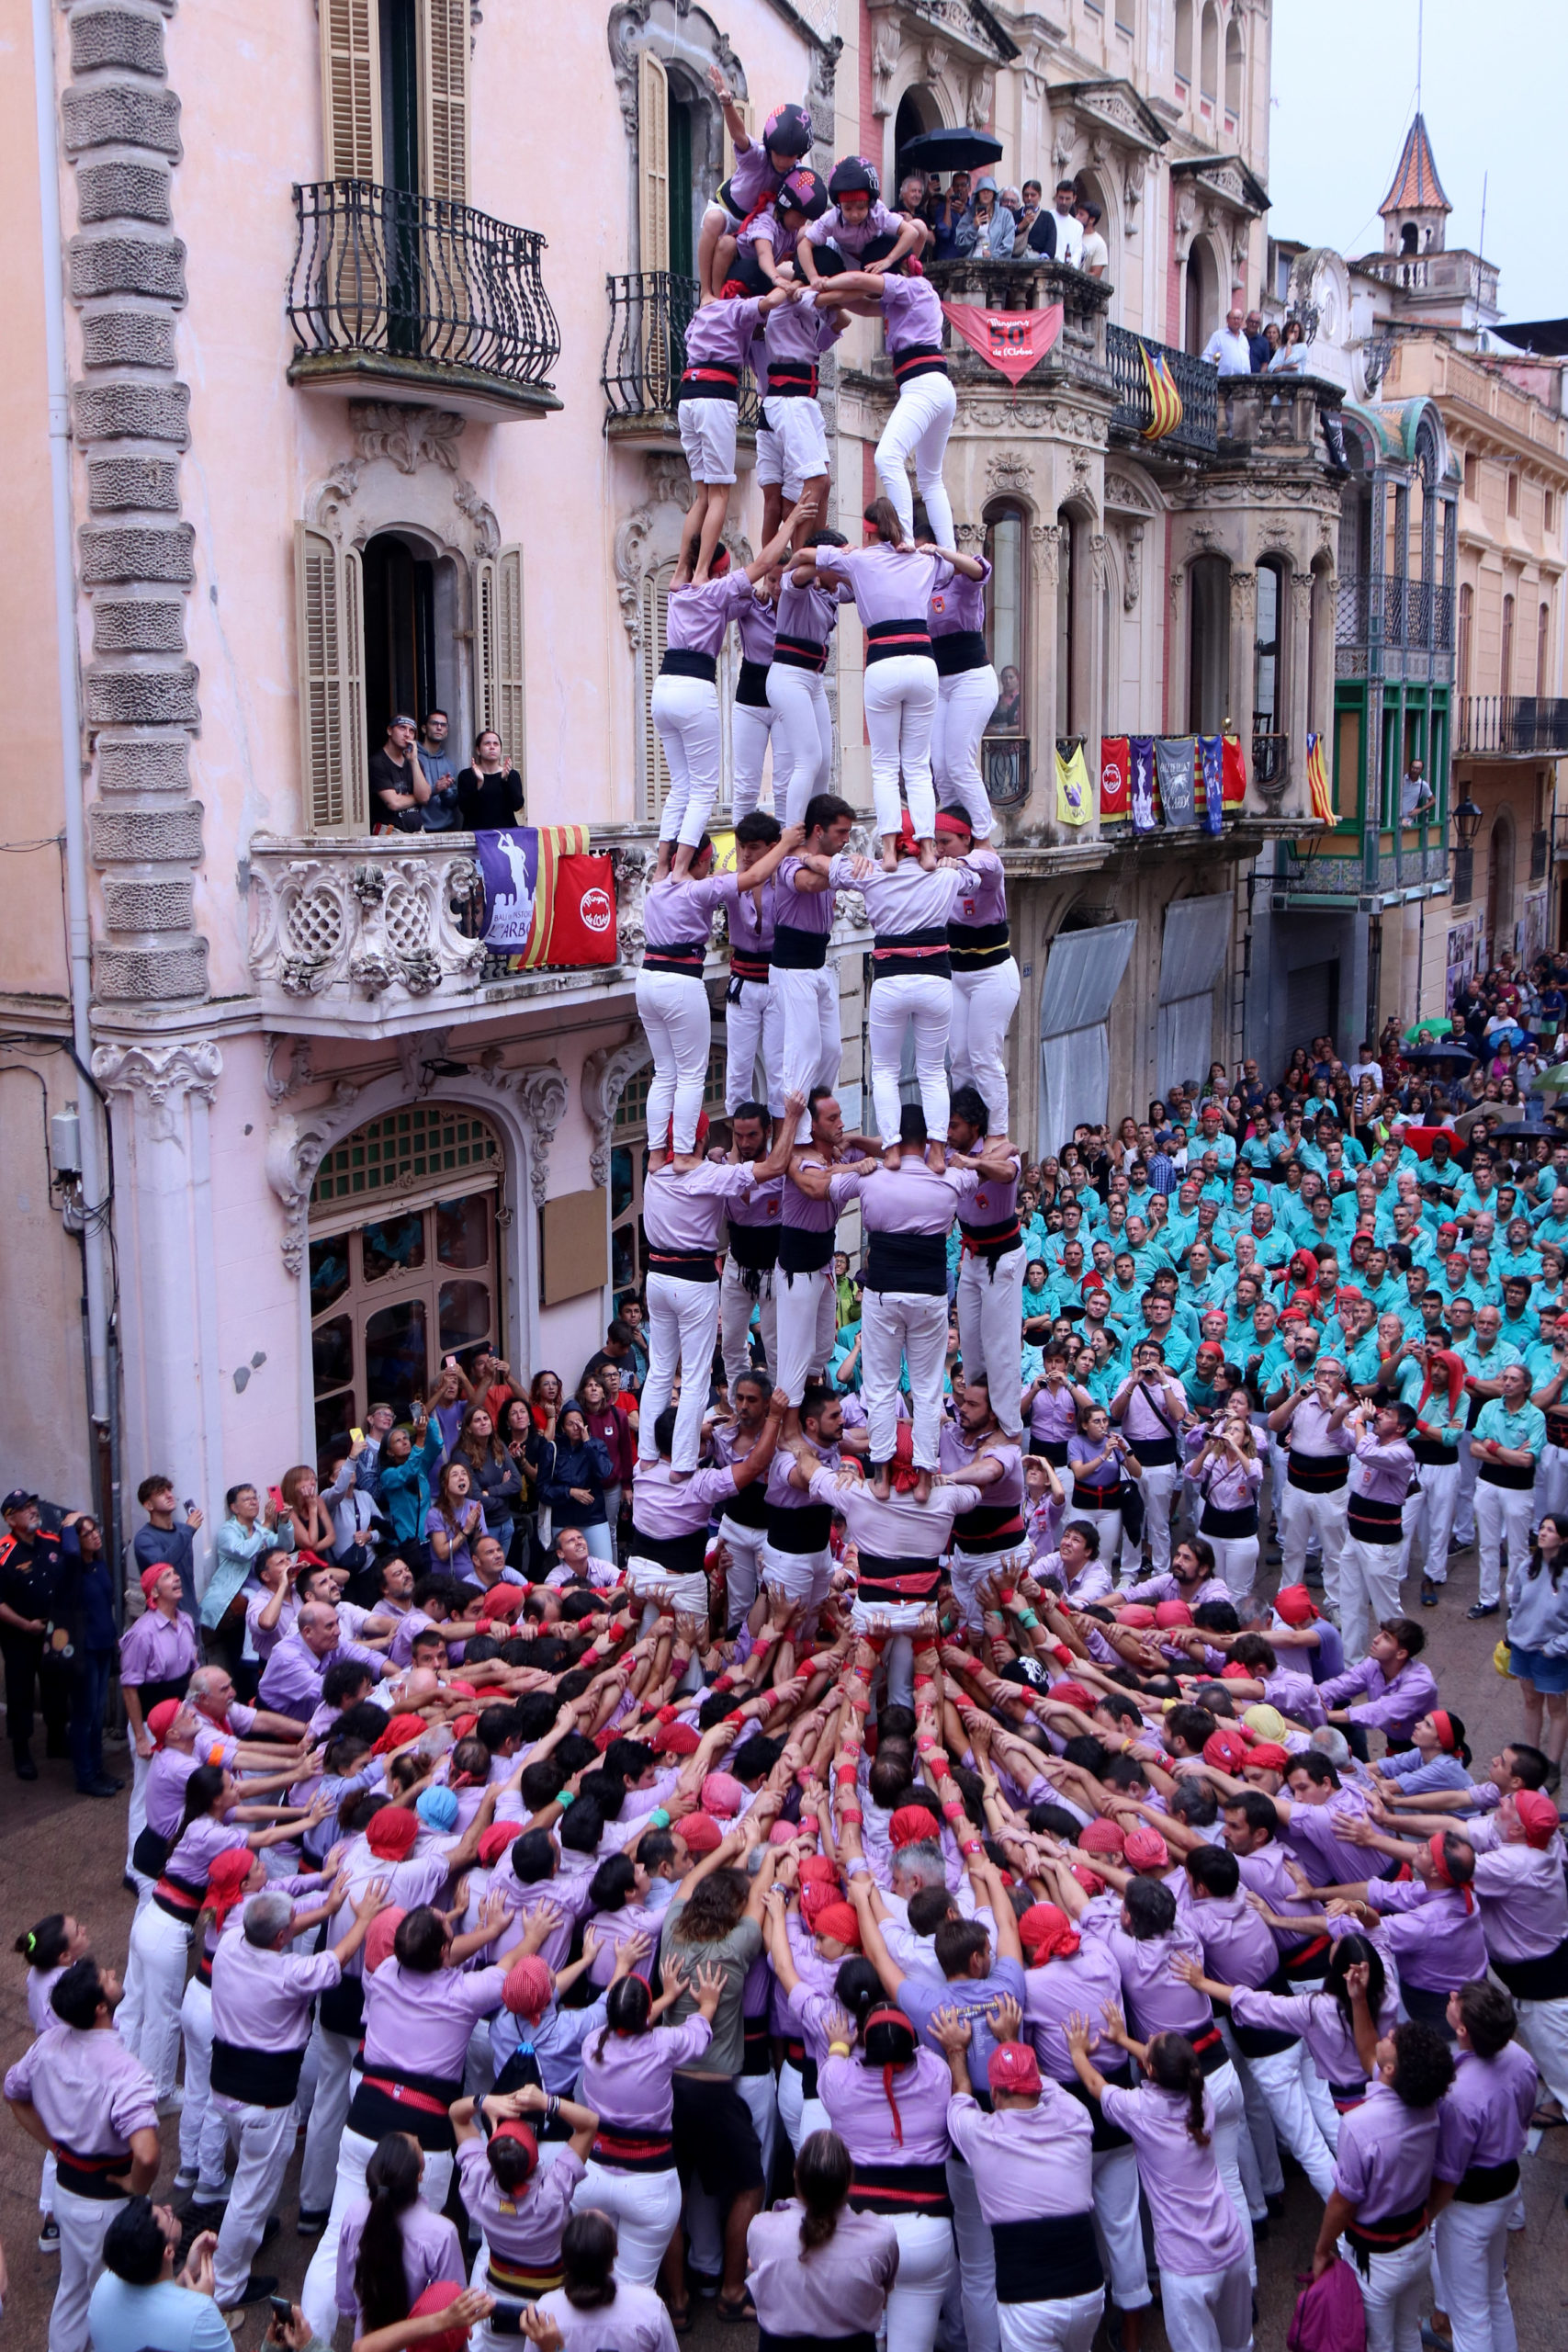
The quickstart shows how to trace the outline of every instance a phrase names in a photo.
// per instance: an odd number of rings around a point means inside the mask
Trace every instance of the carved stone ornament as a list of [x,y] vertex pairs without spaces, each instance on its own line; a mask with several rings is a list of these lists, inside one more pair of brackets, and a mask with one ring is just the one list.
[[315,997],[336,993],[347,1007],[357,998],[377,1001],[397,986],[414,998],[429,994],[445,981],[478,983],[486,957],[482,942],[462,933],[458,913],[477,880],[477,869],[467,849],[446,855],[400,850],[394,840],[367,855],[364,844],[320,845],[310,854],[296,854],[297,845],[258,836],[252,842],[249,966],[257,987],[274,984],[288,995]]
[[1146,175],[1146,165],[1143,156],[1135,154],[1128,158],[1122,182],[1122,197],[1124,211],[1123,233],[1126,240],[1134,239],[1137,230],[1136,214],[1142,201]]
[[178,1107],[185,1097],[193,1095],[210,1106],[222,1069],[222,1055],[215,1043],[205,1041],[168,1046],[100,1046],[93,1051],[93,1076],[103,1093],[126,1095],[145,1105],[148,1132],[155,1141],[175,1141],[178,1134]]
[[897,27],[890,17],[883,17],[877,20],[874,28],[872,69],[873,74],[873,112],[879,117],[886,117],[894,108],[893,85],[899,59],[901,41]]
[[628,965],[639,962],[645,944],[643,911],[645,893],[655,869],[655,851],[628,844],[613,846],[611,852],[617,910],[617,954],[619,962]]
[[434,464],[454,476],[458,470],[458,442],[466,427],[463,416],[431,406],[406,407],[395,403],[350,401],[348,413],[358,456],[365,460],[386,457],[404,475],[412,475],[421,464]]
[[984,130],[990,122],[994,102],[995,76],[989,71],[976,74],[970,84],[966,107],[966,120],[970,129],[976,131]]
[[1091,581],[1095,590],[1100,591],[1104,587],[1107,557],[1106,539],[1102,533],[1090,534],[1089,545]]
[[594,1186],[604,1190],[608,1186],[615,1119],[620,1098],[627,1080],[652,1059],[652,1050],[640,1027],[629,1040],[615,1047],[598,1048],[584,1058],[581,1086],[581,1101],[592,1132],[591,1175]]
[[1032,469],[1027,457],[1015,450],[1004,450],[992,456],[987,463],[987,473],[989,497],[995,498],[1010,495],[1027,496],[1032,492],[1033,482]]
[[682,460],[660,452],[649,462],[649,498],[616,527],[613,546],[613,559],[622,617],[634,656],[641,650],[643,584],[648,574],[679,548],[681,524],[692,500],[692,484]]
[[1142,548],[1145,537],[1145,526],[1138,521],[1125,526],[1122,536],[1123,556],[1123,609],[1130,614],[1136,608],[1139,597]]
[[1160,512],[1156,497],[1141,480],[1128,473],[1108,468],[1104,476],[1103,487],[1105,505],[1108,511],[1132,513],[1152,517]]
[[744,103],[750,95],[744,69],[728,37],[718,29],[709,16],[689,0],[624,0],[610,10],[607,31],[613,71],[626,134],[635,148],[638,132],[637,52],[650,44],[664,60],[680,53],[694,73],[710,61],[721,68],[734,96]]
[[1230,597],[1233,620],[1239,625],[1250,625],[1255,612],[1257,582],[1255,571],[1235,568],[1230,575]]
[[1055,522],[1032,526],[1030,532],[1032,571],[1036,583],[1055,589],[1058,577],[1058,542],[1060,526]]

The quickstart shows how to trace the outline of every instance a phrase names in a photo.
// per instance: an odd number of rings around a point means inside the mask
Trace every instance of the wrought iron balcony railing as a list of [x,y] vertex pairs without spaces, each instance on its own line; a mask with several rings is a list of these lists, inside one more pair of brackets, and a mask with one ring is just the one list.
[[[697,280],[666,272],[640,272],[606,277],[610,317],[601,373],[610,426],[626,420],[674,420],[675,394],[685,367],[685,331],[699,304]],[[741,389],[739,422],[743,428],[755,428],[761,417],[755,388],[746,377]]]
[[1453,643],[1453,599],[1451,588],[1446,583],[1387,575],[1351,575],[1337,581],[1335,641],[1341,647],[1377,647],[1451,651]]
[[288,377],[294,382],[421,384],[450,405],[493,415],[543,412],[561,406],[549,382],[560,348],[560,334],[540,271],[544,237],[457,203],[423,198],[364,180],[294,186],[297,236],[286,305],[298,341]]
[[1001,736],[983,739],[981,748],[982,773],[987,796],[992,806],[999,808],[1020,808],[1028,801],[1031,780],[1031,742],[1027,737]]
[[[1110,323],[1106,330],[1106,357],[1112,376],[1116,403],[1110,421],[1112,433],[1144,440],[1150,448],[1184,456],[1212,456],[1216,452],[1218,373],[1213,367],[1188,354]],[[1181,420],[1174,429],[1152,442],[1146,438],[1155,418],[1154,401],[1143,355],[1145,349],[1154,362],[1163,361],[1181,401]]]
[[1568,753],[1568,698],[1497,696],[1465,696],[1458,704],[1455,751],[1465,754],[1524,757]]
[[1252,734],[1252,758],[1253,780],[1260,790],[1284,781],[1289,772],[1289,740],[1288,734],[1256,730]]

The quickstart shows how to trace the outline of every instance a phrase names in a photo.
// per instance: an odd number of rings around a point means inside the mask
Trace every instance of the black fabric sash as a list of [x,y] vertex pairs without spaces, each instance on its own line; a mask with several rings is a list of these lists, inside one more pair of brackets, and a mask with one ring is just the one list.
[[[353,2097],[346,2126],[373,2142],[395,2131],[412,2135],[425,2151],[450,2151],[457,2143],[447,2108],[463,2094],[461,2078],[444,2078],[406,2069],[367,2064],[366,2073]],[[405,2098],[397,2095],[400,2090],[413,2095]]]
[[859,1555],[858,1597],[863,1606],[874,1607],[879,1602],[893,1604],[927,1601],[934,1598],[940,1579],[940,1564],[936,1559],[908,1555],[879,1555],[863,1549]]
[[1348,1478],[1348,1457],[1341,1455],[1321,1457],[1302,1453],[1292,1449],[1288,1455],[1288,1484],[1301,1491],[1322,1493],[1337,1491],[1346,1485]]
[[[1236,2045],[1244,2056],[1255,2057],[1281,2053],[1299,2045],[1300,2035],[1289,2030],[1243,2024],[1233,2018],[1231,2028]],[[1282,1968],[1277,1968],[1273,1975],[1258,1989],[1269,1994],[1289,1997],[1292,1988]]]
[[935,373],[945,375],[949,372],[940,345],[910,345],[892,356],[892,368],[896,380],[900,387],[919,375]]
[[865,630],[865,662],[868,666],[878,661],[903,656],[931,659],[931,641],[924,616],[910,618],[897,618],[868,624]]
[[364,2028],[364,1982],[361,1976],[344,1973],[337,1984],[325,1989],[320,1996],[318,2014],[322,2030],[354,2041],[361,2039]]
[[1401,2214],[1380,2218],[1375,2223],[1363,2227],[1357,2222],[1348,2222],[1344,2233],[1363,2278],[1369,2277],[1371,2256],[1396,2251],[1418,2239],[1427,2225],[1426,2205]]
[[1011,2304],[1055,2301],[1093,2293],[1104,2284],[1091,2211],[1080,2213],[989,2224],[996,2259],[996,2292],[999,2303]]
[[1486,2167],[1473,2166],[1469,2167],[1454,2189],[1454,2201],[1471,2205],[1492,2203],[1512,2195],[1519,2181],[1519,2166],[1517,2159],[1510,2159],[1500,2165]]
[[954,1521],[953,1532],[954,1544],[967,1555],[981,1555],[1006,1553],[1020,1547],[1024,1531],[1021,1507],[1016,1504],[982,1505]]
[[772,961],[774,968],[808,970],[824,968],[826,962],[828,933],[786,924],[781,922],[776,925]]
[[1533,1487],[1535,1474],[1534,1464],[1528,1466],[1486,1462],[1482,1464],[1478,1475],[1480,1481],[1502,1488],[1517,1491],[1529,1491]]
[[1518,1960],[1491,1956],[1491,1966],[1516,2000],[1542,2001],[1568,1998],[1568,1938],[1553,1951],[1543,1955]]
[[694,978],[701,985],[707,942],[703,940],[671,942],[645,947],[642,967],[648,971],[665,971]]
[[1205,1496],[1199,1532],[1206,1538],[1217,1538],[1223,1541],[1241,1540],[1258,1533],[1258,1514],[1256,1503],[1235,1510],[1222,1510],[1212,1504]]
[[1371,1498],[1352,1491],[1348,1500],[1347,1517],[1347,1532],[1358,1541],[1382,1546],[1398,1545],[1403,1540],[1402,1506],[1398,1503]]
[[953,676],[988,666],[989,659],[983,633],[977,630],[938,633],[932,635],[932,651],[940,677]]
[[660,675],[688,676],[714,684],[716,681],[716,657],[693,649],[668,648],[663,654],[660,666]]
[[876,2338],[873,2333],[863,2331],[842,2336],[828,2336],[796,2334],[780,2335],[764,2328],[758,2328],[758,2352],[822,2352],[825,2346],[832,2345],[836,2352],[876,2352]]
[[994,923],[972,925],[954,921],[949,922],[948,934],[951,956],[955,959],[955,971],[960,977],[995,967],[1007,960],[1010,953],[1010,931],[1006,918]]
[[745,1269],[761,1271],[773,1268],[778,1261],[780,1227],[776,1225],[761,1226],[738,1223],[731,1216],[728,1220],[729,1250],[738,1265]]
[[755,952],[737,950],[732,943],[729,966],[730,978],[727,999],[729,1003],[739,1002],[739,983],[745,981],[767,982],[773,960],[768,951]]
[[1412,1432],[1408,1440],[1416,1463],[1418,1466],[1454,1466],[1459,1463],[1458,1448],[1444,1445],[1432,1439]]
[[214,2035],[211,2049],[211,2086],[214,2091],[249,2105],[276,2109],[292,2105],[297,2094],[306,2044],[293,2050],[276,2051],[259,2050],[232,2044]]
[[[1090,2117],[1092,2127],[1091,2151],[1096,2154],[1132,2145],[1131,2136],[1104,2115],[1100,2103],[1076,2075],[1059,2086],[1083,2107]],[[1103,2079],[1119,2089],[1131,2089],[1133,2086],[1130,2064],[1125,2062],[1118,2070],[1102,2069]]]
[[139,1835],[132,1849],[131,1861],[133,1869],[141,1875],[155,1882],[163,1876],[171,1848],[171,1841],[146,1826]]
[[853,2164],[849,2201],[852,2210],[888,2215],[913,2214],[946,2218],[953,2211],[944,2163],[926,2165]]
[[736,1527],[756,1533],[764,1530],[767,1522],[767,1509],[764,1481],[760,1477],[737,1491],[734,1497],[725,1504],[721,1517],[733,1522]]
[[951,956],[947,926],[942,925],[876,938],[873,951],[873,982],[888,978],[905,976],[951,978]]
[[783,1554],[800,1556],[816,1554],[828,1549],[831,1537],[832,1507],[819,1502],[807,1502],[798,1507],[769,1503],[766,1508],[767,1540],[772,1549]]
[[815,1272],[829,1265],[835,1250],[835,1229],[818,1230],[794,1226],[786,1222],[779,1229],[778,1266],[787,1274]]
[[648,1534],[636,1525],[635,1504],[631,1551],[633,1555],[647,1560],[673,1577],[701,1573],[705,1569],[707,1537],[705,1526],[673,1537],[659,1537]]
[[617,2170],[631,2173],[656,2173],[673,2169],[676,2162],[671,2132],[645,2126],[634,2127],[619,2125],[601,2119],[591,2152],[592,2160]]
[[767,371],[767,397],[795,397],[816,398],[818,387],[818,373],[817,364],[806,361],[769,360]]
[[720,1280],[720,1261],[714,1252],[667,1251],[650,1249],[649,1255],[649,1271],[667,1277],[702,1284],[717,1284]]
[[808,671],[818,673],[825,671],[827,661],[827,646],[809,639],[777,636],[774,640],[773,665]]
[[51,2143],[56,2161],[58,2184],[76,2195],[96,2201],[118,2201],[130,2196],[128,2189],[107,2177],[111,2173],[130,2174],[133,2159],[129,2150],[112,2154],[82,2154],[57,2143]]
[[739,405],[739,370],[715,364],[705,364],[684,371],[677,390],[677,404],[689,400],[717,400]]
[[946,1296],[946,1243],[944,1236],[878,1231],[869,1233],[865,1280],[868,1291]]
[[766,680],[769,664],[743,658],[740,663],[735,700],[739,706],[767,709]]

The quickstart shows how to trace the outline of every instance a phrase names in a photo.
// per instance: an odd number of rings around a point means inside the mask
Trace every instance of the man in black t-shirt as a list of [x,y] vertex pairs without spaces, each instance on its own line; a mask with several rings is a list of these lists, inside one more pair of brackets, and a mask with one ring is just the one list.
[[431,786],[414,750],[418,726],[412,718],[400,713],[389,721],[383,748],[371,755],[368,764],[371,801],[371,822],[376,828],[414,833],[423,830],[423,809],[431,796]]

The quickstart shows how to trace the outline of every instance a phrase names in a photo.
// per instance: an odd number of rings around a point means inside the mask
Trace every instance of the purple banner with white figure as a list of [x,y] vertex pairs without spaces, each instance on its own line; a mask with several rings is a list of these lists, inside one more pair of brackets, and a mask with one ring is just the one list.
[[517,828],[476,833],[476,855],[483,883],[485,913],[482,937],[492,954],[520,956],[525,951],[533,925],[539,862],[539,836],[536,828]]

